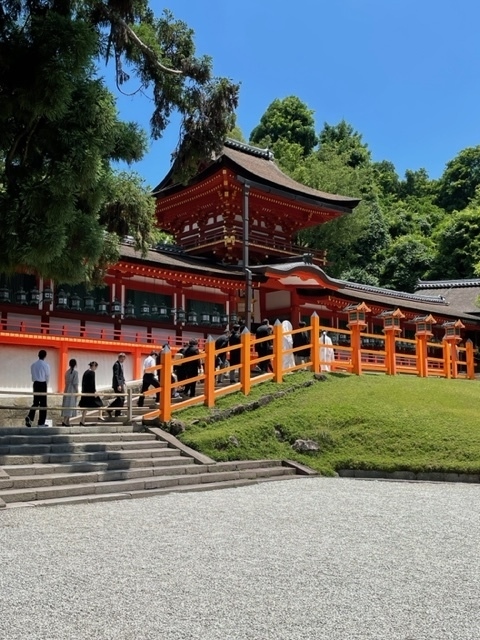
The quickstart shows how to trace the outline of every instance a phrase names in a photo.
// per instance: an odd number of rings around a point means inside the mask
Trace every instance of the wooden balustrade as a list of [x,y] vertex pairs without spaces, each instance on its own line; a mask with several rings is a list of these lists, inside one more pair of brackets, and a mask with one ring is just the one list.
[[[182,362],[173,358],[179,346],[176,339],[165,341],[168,346],[162,350],[160,364],[150,370],[157,372],[160,382],[160,405],[145,417],[150,418],[158,417],[163,420],[170,420],[174,412],[187,406],[201,403],[213,408],[218,397],[226,393],[239,390],[246,395],[250,393],[252,385],[271,380],[277,383],[282,382],[284,374],[308,367],[313,373],[319,373],[322,368],[320,334],[326,329],[333,339],[334,360],[327,362],[332,372],[349,372],[359,375],[366,372],[380,372],[388,375],[411,374],[423,377],[433,376],[457,379],[474,379],[474,351],[472,342],[468,340],[464,346],[455,345],[446,340],[442,342],[429,342],[425,335],[420,335],[415,339],[400,338],[392,333],[386,335],[370,334],[355,326],[348,330],[320,326],[318,315],[313,313],[310,326],[302,329],[310,334],[310,346],[285,349],[282,324],[277,320],[273,328],[273,335],[259,340],[246,329],[242,333],[241,344],[216,350],[214,338],[210,337],[201,344],[201,353],[184,361],[199,361],[199,374],[193,378],[172,383],[173,369]],[[143,344],[140,336],[135,334],[132,341],[119,340],[118,334],[111,340],[105,338],[105,330],[101,330],[99,339],[70,336],[63,326],[60,335],[55,335],[28,331],[22,324],[16,332],[4,330],[0,332],[0,344],[58,350],[61,356],[60,363],[68,362],[70,350],[88,350],[91,354],[100,351],[116,354],[121,350],[132,356],[134,380],[141,377],[143,361],[152,348],[152,342]],[[220,371],[223,376],[233,369],[239,369],[239,381],[229,385],[216,384],[219,374],[214,365],[219,354],[226,354],[233,349],[241,351],[241,364],[237,367],[226,366]],[[199,396],[172,402],[172,392],[189,382],[199,381]],[[283,369],[284,356],[302,348],[310,348],[310,361]],[[258,357],[255,346],[267,340],[273,340],[273,353],[265,357]],[[273,372],[258,374],[258,364],[267,359],[272,361]],[[54,391],[60,390],[63,384],[63,371],[59,371],[57,387]],[[157,393],[157,389],[152,389],[144,395],[149,396]],[[301,329],[293,329],[289,334],[293,335]]]

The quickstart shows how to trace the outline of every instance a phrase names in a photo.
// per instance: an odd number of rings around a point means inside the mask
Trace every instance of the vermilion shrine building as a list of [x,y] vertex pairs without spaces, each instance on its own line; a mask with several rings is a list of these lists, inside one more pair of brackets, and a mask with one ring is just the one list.
[[321,192],[298,183],[280,171],[270,152],[227,139],[219,157],[204,165],[187,185],[175,184],[171,171],[154,190],[158,226],[173,235],[176,244],[151,250],[144,259],[127,242],[122,245],[121,259],[109,271],[103,288],[88,292],[82,287],[50,282],[22,273],[0,280],[1,344],[5,362],[14,362],[18,375],[14,381],[7,365],[0,373],[0,389],[30,389],[29,365],[45,338],[59,340],[49,360],[57,381],[53,388],[61,386],[65,362],[56,351],[64,340],[70,341],[69,356],[79,359],[79,371],[83,370],[90,359],[98,360],[97,384],[109,386],[116,343],[135,355],[126,362],[126,377],[140,377],[142,356],[152,345],[179,344],[192,337],[204,337],[218,333],[228,324],[241,318],[255,326],[262,318],[290,320],[295,328],[301,318],[308,321],[314,311],[319,315],[321,325],[340,329],[347,328],[347,305],[365,302],[370,310],[367,331],[373,334],[382,332],[381,313],[399,308],[404,314],[401,325],[404,338],[414,337],[414,319],[429,314],[435,318],[434,340],[443,338],[442,324],[460,319],[465,326],[463,338],[471,338],[476,346],[480,341],[480,310],[474,304],[480,290],[480,280],[422,283],[416,293],[410,294],[353,283],[331,278],[326,274],[326,256],[323,252],[307,251],[293,243],[298,230],[325,223],[338,217],[351,215],[359,200]]

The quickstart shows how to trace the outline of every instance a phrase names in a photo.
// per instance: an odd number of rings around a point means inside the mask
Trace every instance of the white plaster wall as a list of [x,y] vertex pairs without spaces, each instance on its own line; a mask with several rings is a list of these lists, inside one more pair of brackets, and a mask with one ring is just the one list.
[[19,331],[21,323],[23,322],[26,332],[35,333],[39,333],[41,324],[41,316],[25,315],[8,313],[7,324],[7,330],[12,331]]
[[[2,366],[0,368],[0,389],[3,391],[31,391],[33,384],[31,379],[30,368],[32,363],[38,359],[39,347],[25,347],[9,345],[3,345],[0,349]],[[59,363],[59,350],[46,348],[47,352],[46,362],[50,365],[50,380],[48,389],[51,393],[57,391],[56,387],[57,375]]]
[[113,324],[109,323],[95,322],[91,321],[87,321],[85,324],[86,333],[89,338],[96,339],[100,339],[102,330],[103,328],[104,332],[103,338],[107,340],[113,340],[114,334],[114,328]]
[[270,311],[286,308],[291,306],[291,296],[289,291],[274,291],[266,294],[266,305],[267,317]]
[[63,335],[63,329],[65,328],[66,332],[65,335],[76,337],[80,336],[80,320],[72,319],[50,318],[50,324],[49,333],[52,335]]

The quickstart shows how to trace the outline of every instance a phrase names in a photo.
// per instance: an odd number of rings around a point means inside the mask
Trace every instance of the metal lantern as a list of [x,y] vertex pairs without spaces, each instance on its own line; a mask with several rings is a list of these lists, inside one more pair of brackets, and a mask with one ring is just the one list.
[[52,303],[54,299],[54,293],[52,288],[47,286],[48,287],[44,287],[43,292],[43,302],[48,303]]
[[125,317],[130,318],[135,318],[135,307],[133,303],[129,300],[125,306]]
[[36,286],[30,291],[30,304],[33,306],[37,306],[40,302],[41,296],[40,292]]
[[238,323],[238,317],[237,313],[233,312],[230,315],[230,324],[232,324],[233,325]]
[[0,303],[6,303],[10,302],[10,290],[6,287],[4,286],[0,288]]
[[102,298],[97,307],[97,314],[100,315],[108,315],[108,305],[104,298]]
[[158,307],[156,303],[154,303],[151,305],[150,314],[153,316],[157,316],[158,314]]
[[89,312],[95,312],[95,299],[93,295],[89,294],[87,294],[84,298],[84,311]]
[[176,315],[177,323],[185,323],[186,319],[186,314],[183,308],[178,308],[176,311]]
[[121,302],[116,299],[114,299],[111,303],[110,308],[112,316],[113,315],[120,315],[121,313]]
[[140,312],[141,316],[149,316],[150,314],[150,305],[144,299],[144,301],[140,307]]
[[27,304],[27,295],[25,291],[22,286],[22,288],[16,292],[15,297],[16,304],[25,305]]
[[211,316],[211,324],[215,326],[216,326],[220,325],[221,321],[221,319],[220,314],[216,311],[214,311]]
[[200,315],[200,324],[205,325],[210,324],[210,314],[207,312],[202,312]]
[[169,311],[165,304],[161,304],[158,308],[158,314],[160,318],[161,321],[168,321]]
[[72,293],[74,294],[70,297],[70,302],[71,310],[76,311],[80,311],[81,309],[81,298],[76,293]]
[[68,307],[68,298],[64,290],[60,289],[57,295],[57,303],[56,308],[59,309],[67,309]]
[[194,310],[190,310],[187,316],[187,323],[193,325],[197,325],[198,323],[198,315]]
[[223,325],[227,325],[229,321],[229,317],[228,314],[224,313],[222,313],[220,317],[220,323]]

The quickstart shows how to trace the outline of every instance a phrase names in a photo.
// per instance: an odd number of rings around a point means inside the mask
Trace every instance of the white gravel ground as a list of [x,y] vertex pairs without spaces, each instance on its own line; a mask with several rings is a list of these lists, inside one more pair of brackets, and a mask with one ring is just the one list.
[[157,640],[316,639],[335,640],[480,640],[480,486],[476,485],[308,478],[290,481],[269,483],[236,489],[84,505],[0,511],[0,638],[4,640]]

